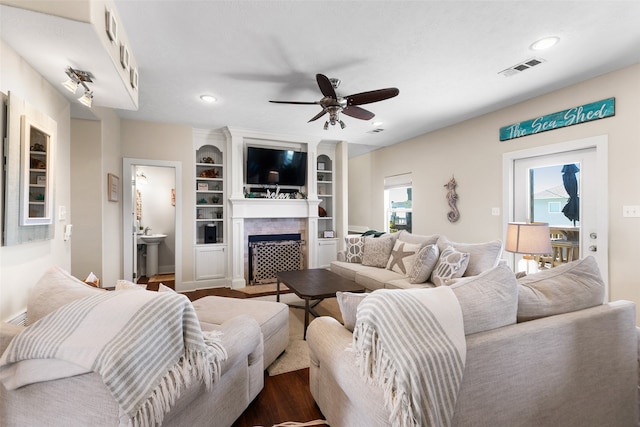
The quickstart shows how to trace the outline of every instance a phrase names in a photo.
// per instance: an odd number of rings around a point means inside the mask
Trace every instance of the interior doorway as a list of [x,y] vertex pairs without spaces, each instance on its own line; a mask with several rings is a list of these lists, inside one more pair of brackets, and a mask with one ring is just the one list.
[[[177,162],[143,159],[123,158],[123,262],[124,278],[133,282],[137,281],[144,266],[139,265],[141,258],[139,253],[142,248],[140,244],[140,233],[150,226],[149,233],[166,235],[168,240],[160,250],[160,257],[173,256],[173,267],[175,278],[175,287],[179,288],[182,282],[182,244],[181,217],[182,206],[181,187],[181,163]],[[149,204],[145,210],[141,204],[143,195],[142,185],[147,195],[147,199],[153,198],[156,204]],[[156,183],[157,189],[153,191],[149,191],[154,185],[153,176],[162,177],[163,184]],[[167,215],[159,215],[159,210],[167,211]],[[171,265],[171,260],[163,261],[163,265]]]
[[[508,222],[548,222],[551,230],[553,253],[546,261],[550,268],[561,263],[591,255],[595,258],[608,289],[608,211],[607,188],[608,177],[607,162],[607,135],[508,153],[504,154],[505,188],[504,211]],[[514,266],[522,255],[510,254]]]

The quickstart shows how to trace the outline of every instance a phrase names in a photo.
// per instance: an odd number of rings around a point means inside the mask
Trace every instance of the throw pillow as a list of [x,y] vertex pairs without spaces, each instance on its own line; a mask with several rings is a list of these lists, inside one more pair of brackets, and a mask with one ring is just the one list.
[[417,252],[421,249],[421,244],[412,244],[403,242],[399,240],[396,240],[387,263],[386,268],[393,271],[401,274],[405,276],[408,276],[413,267]]
[[370,266],[382,268],[386,268],[389,257],[394,245],[395,239],[387,236],[391,235],[385,235],[377,238],[373,237],[364,237],[364,248],[362,260],[362,264],[366,266]]
[[405,242],[415,244],[421,244],[423,247],[432,244],[436,244],[440,236],[436,234],[432,235],[421,235],[410,233],[405,230],[401,230],[398,234],[398,239]]
[[352,332],[355,326],[356,321],[357,307],[364,298],[370,294],[366,293],[359,293],[345,292],[337,291],[336,296],[345,328]]
[[162,283],[159,284],[158,292],[171,292],[175,293],[177,292],[173,289],[167,286]]
[[439,253],[438,246],[432,243],[431,245],[425,246],[417,253],[411,270],[409,276],[409,282],[413,284],[418,284],[426,282],[430,277],[435,266],[439,258]]
[[125,280],[120,279],[122,280],[117,280],[115,288],[116,291],[127,290],[146,290],[147,284],[141,285]]
[[518,308],[518,287],[516,279],[510,268],[505,264],[501,264],[476,276],[459,278],[450,286],[457,297],[463,313],[465,335],[476,333],[497,328],[516,323],[516,316]]
[[38,281],[30,292],[27,301],[27,325],[30,325],[66,304],[79,299],[101,292],[105,292],[105,290],[91,286],[72,276],[64,270],[58,267],[52,267],[46,271]]
[[431,277],[431,282],[436,286],[440,286],[445,285],[447,280],[453,278],[462,277],[466,269],[469,262],[470,254],[457,251],[451,246],[447,246],[440,254],[438,261],[433,270]]
[[518,280],[518,322],[526,321],[548,316],[575,311],[603,304],[605,295],[605,287],[595,257],[589,256],[588,257],[533,274],[528,275]]
[[443,251],[446,247],[450,246],[454,247],[458,251],[470,254],[468,265],[463,276],[475,276],[496,266],[500,259],[502,252],[502,242],[498,240],[482,243],[465,243],[451,242],[445,237],[441,237],[438,241],[439,251]]
[[362,259],[364,246],[364,238],[360,236],[356,237],[345,237],[346,249],[345,254],[346,262],[353,263],[362,263]]

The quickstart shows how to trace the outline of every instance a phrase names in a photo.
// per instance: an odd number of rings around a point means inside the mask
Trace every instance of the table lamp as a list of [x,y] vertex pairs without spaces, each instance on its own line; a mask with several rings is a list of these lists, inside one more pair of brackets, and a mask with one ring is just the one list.
[[534,260],[533,255],[542,255],[552,253],[549,227],[548,223],[535,222],[533,223],[508,223],[505,248],[506,251],[515,253],[524,254],[523,259],[518,262],[518,271],[526,271],[527,274],[538,272],[538,263]]

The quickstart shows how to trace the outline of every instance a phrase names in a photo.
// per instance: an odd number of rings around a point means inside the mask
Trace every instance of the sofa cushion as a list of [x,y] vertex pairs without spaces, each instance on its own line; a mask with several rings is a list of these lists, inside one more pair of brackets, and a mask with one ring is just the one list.
[[147,286],[146,284],[139,285],[130,281],[121,279],[116,281],[115,289],[116,291],[127,290],[146,290]]
[[386,268],[393,271],[407,276],[412,270],[415,260],[417,252],[421,249],[421,244],[413,244],[404,242],[398,239],[395,243],[387,262]]
[[431,282],[425,282],[417,284],[412,284],[407,277],[387,281],[383,284],[385,289],[417,289],[435,287]]
[[518,308],[518,285],[514,274],[507,265],[501,264],[476,276],[457,279],[450,286],[459,300],[463,314],[465,331],[466,335],[497,328],[516,323],[516,316]]
[[461,252],[450,246],[449,246],[440,252],[439,258],[433,270],[431,277],[431,282],[436,286],[441,286],[446,284],[446,280],[463,276],[469,262],[470,254]]
[[435,266],[439,258],[439,250],[437,244],[431,244],[426,246],[425,246],[417,253],[411,270],[408,276],[409,278],[409,282],[413,284],[418,284],[426,282],[430,277]]
[[70,302],[105,291],[105,290],[88,285],[82,281],[72,276],[64,270],[58,267],[50,267],[38,281],[30,292],[27,301],[27,325],[31,325],[36,321]]
[[356,263],[362,263],[362,258],[364,246],[364,238],[360,236],[355,237],[346,237],[345,240],[346,245],[345,258],[345,262]]
[[500,259],[502,252],[502,241],[496,240],[483,243],[466,243],[452,242],[442,235],[438,241],[439,250],[442,251],[449,246],[453,246],[456,250],[470,254],[468,266],[464,273],[464,276],[474,276],[479,274],[496,266]]
[[403,275],[389,270],[379,268],[369,267],[369,268],[361,270],[356,273],[355,280],[356,283],[370,290],[374,290],[384,288],[386,283],[393,280],[405,278]]
[[436,234],[432,235],[421,235],[410,233],[405,230],[401,230],[398,234],[398,240],[408,243],[419,244],[424,247],[425,246],[437,243],[440,236]]
[[373,267],[368,267],[358,263],[349,263],[345,261],[333,261],[330,265],[330,270],[335,273],[347,279],[355,281],[356,276],[356,272],[366,270]]
[[393,248],[395,241],[396,240],[389,235],[385,235],[378,237],[364,237],[364,250],[362,260],[362,264],[366,266],[385,268],[389,259],[390,254]]
[[341,291],[335,293],[345,328],[352,332],[355,326],[356,318],[357,308],[360,303],[368,294],[364,293],[340,292]]
[[518,279],[518,310],[517,317],[519,322],[530,320],[553,315],[575,311],[603,304],[605,295],[605,287],[595,257],[589,256],[588,257],[568,263]]

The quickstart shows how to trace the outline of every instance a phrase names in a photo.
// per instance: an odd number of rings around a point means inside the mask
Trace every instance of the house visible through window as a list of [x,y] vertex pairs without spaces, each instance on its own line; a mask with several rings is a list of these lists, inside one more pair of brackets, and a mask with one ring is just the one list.
[[385,178],[385,231],[389,232],[393,232],[401,230],[412,231],[412,187],[411,174],[403,174]]

